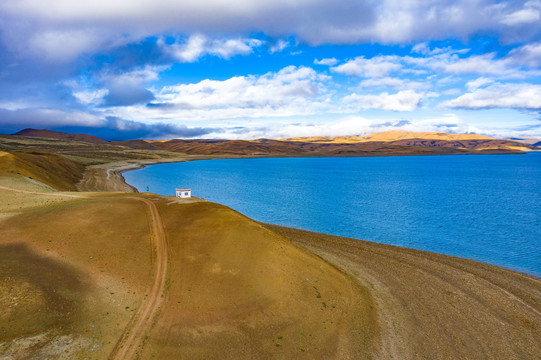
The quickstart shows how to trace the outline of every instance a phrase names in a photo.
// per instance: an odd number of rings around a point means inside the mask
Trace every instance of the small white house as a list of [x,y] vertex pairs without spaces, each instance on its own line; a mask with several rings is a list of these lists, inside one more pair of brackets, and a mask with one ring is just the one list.
[[179,198],[191,198],[191,189],[176,189],[176,197]]

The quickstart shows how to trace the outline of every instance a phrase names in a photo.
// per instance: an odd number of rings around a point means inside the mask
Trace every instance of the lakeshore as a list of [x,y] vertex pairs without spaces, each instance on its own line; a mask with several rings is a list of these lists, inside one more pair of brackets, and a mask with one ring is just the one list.
[[[323,259],[352,277],[366,289],[372,289],[371,297],[379,311],[378,331],[384,334],[376,352],[383,358],[486,358],[511,358],[515,350],[521,352],[529,347],[523,333],[517,333],[516,337],[507,337],[509,327],[496,328],[498,323],[515,324],[514,326],[539,330],[541,305],[538,301],[526,302],[526,313],[519,313],[506,307],[510,298],[519,299],[532,292],[541,298],[541,281],[537,277],[470,260],[428,252],[301,230],[270,224],[262,224]],[[482,303],[472,294],[484,294]],[[531,337],[532,345],[541,331]],[[531,314],[539,320],[529,322]],[[490,347],[484,348],[479,344],[494,344]],[[134,169],[120,168],[120,173]],[[445,334],[461,333],[451,337]],[[483,351],[485,355],[478,357]]]
[[[524,358],[534,360],[541,351],[541,279],[490,265],[438,254],[264,224],[259,224],[225,207],[204,201],[182,202],[170,197],[122,192],[131,190],[123,181],[122,172],[156,162],[131,160],[127,163],[102,165],[87,178],[93,192],[77,193],[57,192],[18,177],[2,180],[1,195],[17,206],[17,211],[4,219],[0,230],[4,252],[18,254],[21,263],[59,260],[62,265],[78,269],[74,281],[88,284],[88,292],[71,287],[70,292],[81,298],[67,319],[60,308],[47,315],[29,294],[12,279],[5,288],[19,293],[17,302],[2,295],[6,308],[23,307],[16,312],[8,312],[6,321],[17,324],[9,334],[2,330],[3,354],[15,354],[37,348],[38,340],[46,351],[53,351],[60,338],[67,336],[71,340],[59,347],[68,354],[85,354],[105,359],[117,351],[122,334],[130,330],[133,316],[148,327],[144,348],[131,341],[138,356],[168,358],[187,354],[193,358],[289,358],[444,359],[452,358],[493,359]],[[151,320],[137,315],[147,302],[148,287],[156,277],[152,269],[158,259],[144,254],[150,251],[145,228],[145,204],[139,198],[155,205],[167,238],[169,259],[163,302],[152,302],[160,309]],[[39,316],[59,317],[64,333]],[[80,329],[91,323],[95,323],[91,338]],[[42,326],[28,333],[30,321]],[[27,250],[12,247],[23,243]],[[134,249],[131,239],[139,239]],[[104,238],[100,228],[108,229]],[[123,189],[114,193],[102,190]]]

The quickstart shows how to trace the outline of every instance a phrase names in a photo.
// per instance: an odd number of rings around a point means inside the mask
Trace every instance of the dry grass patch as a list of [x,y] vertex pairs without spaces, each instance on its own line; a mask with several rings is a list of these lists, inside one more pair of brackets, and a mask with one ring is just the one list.
[[229,208],[208,202],[177,204],[161,200],[159,209],[166,229],[170,252],[170,271],[166,304],[144,351],[143,358],[179,358],[202,359],[217,358],[228,359],[251,358],[369,358],[371,336],[376,335],[370,319],[374,316],[370,297],[348,277],[319,258],[297,247],[284,238]]
[[0,354],[17,358],[19,354],[48,358],[107,358],[131,317],[145,297],[144,290],[152,275],[152,253],[145,205],[138,201],[118,196],[109,198],[81,199],[67,203],[35,209],[7,219],[0,223],[0,245],[3,256],[0,260],[0,278],[3,282],[0,288],[1,307],[13,309],[3,315],[9,317],[7,324],[0,336]]

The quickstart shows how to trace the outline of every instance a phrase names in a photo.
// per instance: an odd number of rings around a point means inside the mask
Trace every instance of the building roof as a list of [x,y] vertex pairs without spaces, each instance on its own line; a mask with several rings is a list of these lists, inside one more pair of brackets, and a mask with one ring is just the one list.
[[176,191],[191,191],[191,189],[176,189]]

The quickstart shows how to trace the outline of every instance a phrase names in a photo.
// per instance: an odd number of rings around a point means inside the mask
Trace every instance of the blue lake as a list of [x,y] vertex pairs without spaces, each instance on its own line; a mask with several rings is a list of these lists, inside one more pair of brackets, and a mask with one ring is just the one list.
[[127,182],[140,190],[166,195],[174,195],[176,187],[190,187],[194,196],[226,205],[258,221],[452,255],[476,260],[524,272],[541,277],[541,153],[529,153],[525,155],[483,155],[335,158],[273,158],[200,161],[154,165],[124,174]]

